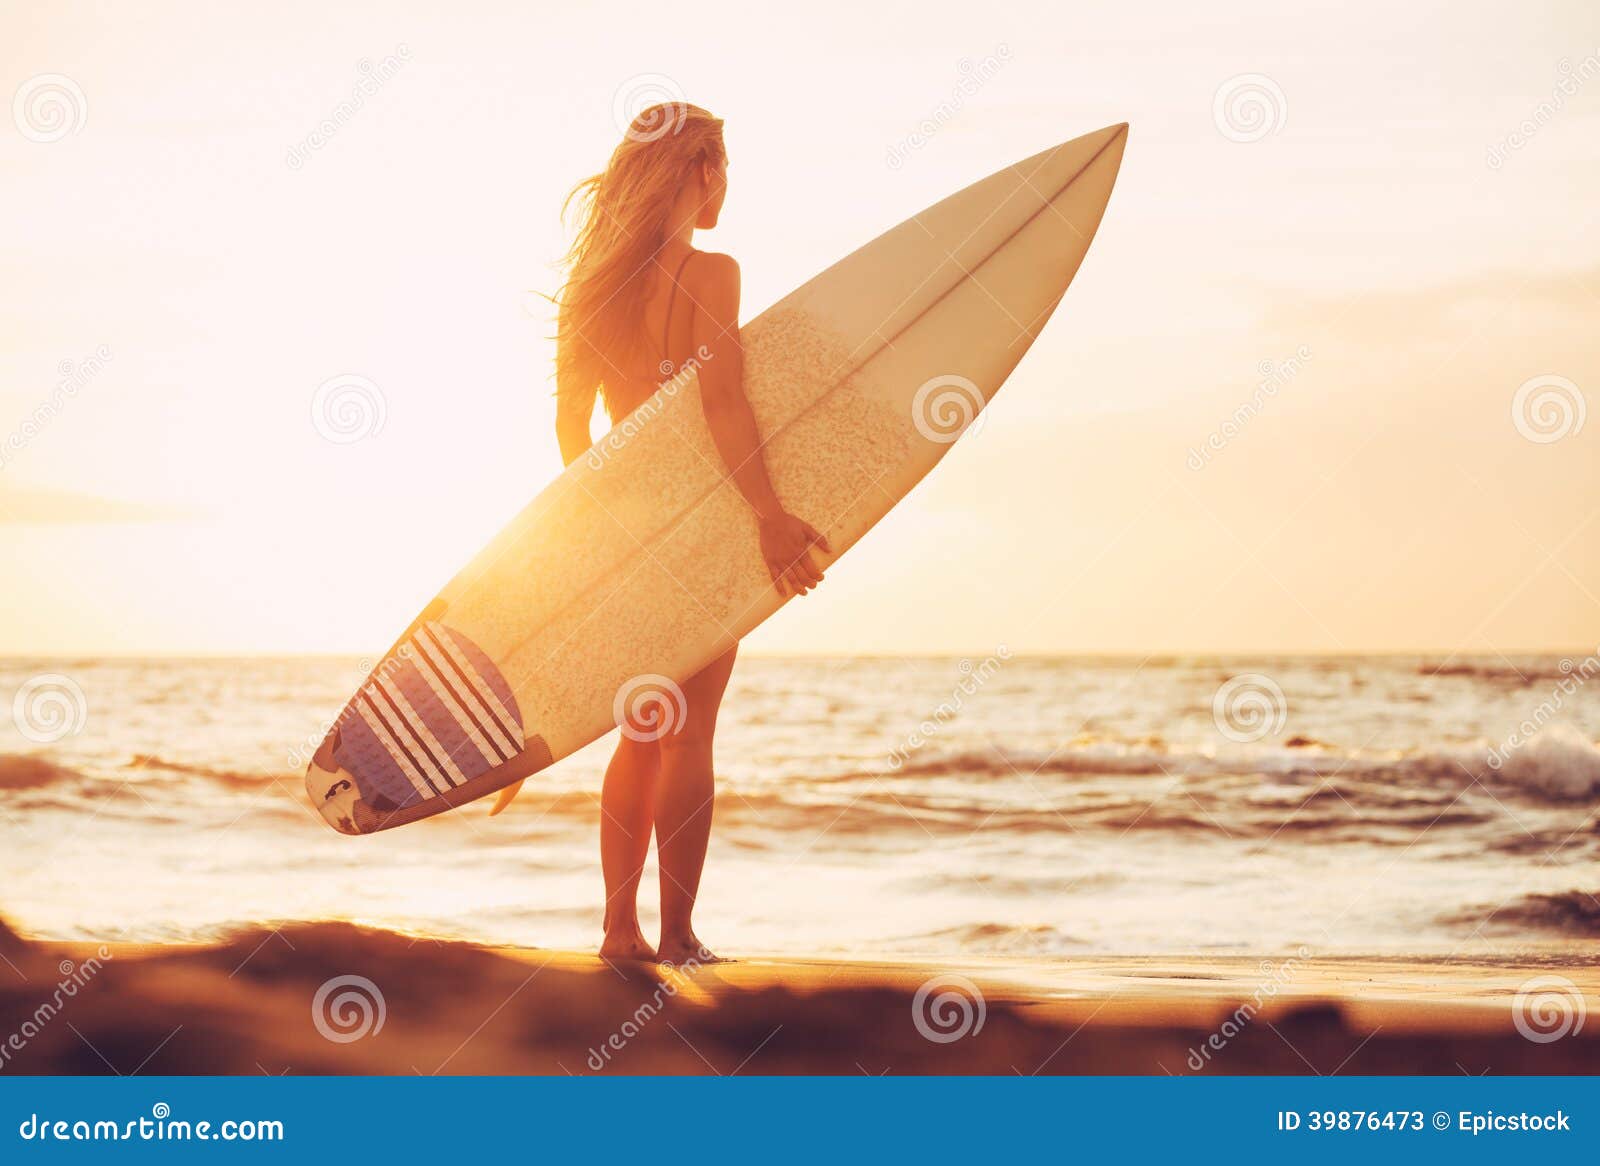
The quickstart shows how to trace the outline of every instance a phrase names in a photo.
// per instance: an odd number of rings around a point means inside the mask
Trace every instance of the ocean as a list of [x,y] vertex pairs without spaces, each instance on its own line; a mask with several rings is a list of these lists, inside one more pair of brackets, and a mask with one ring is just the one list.
[[[1012,655],[962,658],[743,658],[736,667],[720,719],[716,820],[696,923],[719,953],[1043,955],[1316,951],[1507,956],[1532,949],[1591,950],[1600,932],[1600,663],[1593,656],[1087,659]],[[580,950],[598,944],[602,891],[597,852],[598,792],[610,738],[535,776],[509,811],[491,821],[486,802],[369,838],[340,837],[321,823],[302,791],[303,757],[364,674],[365,661],[321,658],[0,660],[0,917],[41,938],[163,941],[208,938],[257,921],[347,919],[428,935]],[[653,860],[642,897],[647,935],[655,922]]]

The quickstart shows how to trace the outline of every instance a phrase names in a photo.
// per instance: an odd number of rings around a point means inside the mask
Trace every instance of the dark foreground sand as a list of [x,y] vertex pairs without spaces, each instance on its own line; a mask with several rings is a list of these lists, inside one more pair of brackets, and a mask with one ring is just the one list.
[[1575,1029],[1580,1013],[1600,1010],[1600,967],[1571,960],[1520,960],[1515,966],[1397,959],[1123,957],[1064,960],[964,960],[951,965],[752,959],[676,973],[650,967],[612,967],[588,955],[534,950],[505,951],[321,922],[247,931],[212,947],[32,943],[0,928],[0,1073],[100,1074],[417,1073],[830,1074],[1021,1073],[1539,1074],[1600,1072],[1600,1014]]

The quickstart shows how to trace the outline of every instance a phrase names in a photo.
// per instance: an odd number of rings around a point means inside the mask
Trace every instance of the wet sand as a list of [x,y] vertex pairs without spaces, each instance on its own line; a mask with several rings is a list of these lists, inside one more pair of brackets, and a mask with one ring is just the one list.
[[1600,1017],[1578,1024],[1583,1013],[1600,1009],[1600,967],[1568,957],[1530,956],[1496,966],[1474,961],[1306,956],[995,959],[929,963],[753,958],[677,971],[642,965],[609,965],[588,954],[527,949],[493,949],[329,922],[247,930],[215,945],[46,944],[0,932],[0,1072],[50,1074],[948,1074],[1552,1074],[1600,1072]]

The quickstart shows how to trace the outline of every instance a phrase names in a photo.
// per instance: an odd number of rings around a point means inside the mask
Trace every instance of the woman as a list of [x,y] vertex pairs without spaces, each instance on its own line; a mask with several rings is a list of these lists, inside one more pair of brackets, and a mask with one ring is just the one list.
[[[590,421],[598,392],[614,425],[649,398],[693,354],[698,354],[698,378],[705,419],[728,473],[757,515],[762,554],[780,594],[804,594],[822,580],[810,548],[829,549],[819,532],[783,509],[768,476],[753,412],[743,390],[739,327],[740,272],[728,255],[694,250],[694,232],[716,226],[727,190],[722,122],[693,105],[652,106],[634,119],[604,172],[581,183],[569,197],[581,210],[581,225],[567,260],[570,273],[559,298],[556,428],[563,461],[570,464],[591,446]],[[682,962],[715,960],[695,934],[691,919],[709,838],[713,798],[713,738],[717,715],[737,650],[733,648],[682,685],[688,713],[675,732],[644,742],[623,734],[606,772],[602,793],[601,856],[606,892],[602,957]],[[654,950],[641,934],[635,902],[652,830],[657,839],[661,903],[661,937]]]

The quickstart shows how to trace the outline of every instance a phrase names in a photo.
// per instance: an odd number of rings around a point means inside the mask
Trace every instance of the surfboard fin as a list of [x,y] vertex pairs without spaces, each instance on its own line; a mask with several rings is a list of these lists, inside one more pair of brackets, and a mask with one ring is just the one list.
[[502,812],[515,798],[522,788],[525,779],[519,779],[499,792],[489,816],[494,816]]

